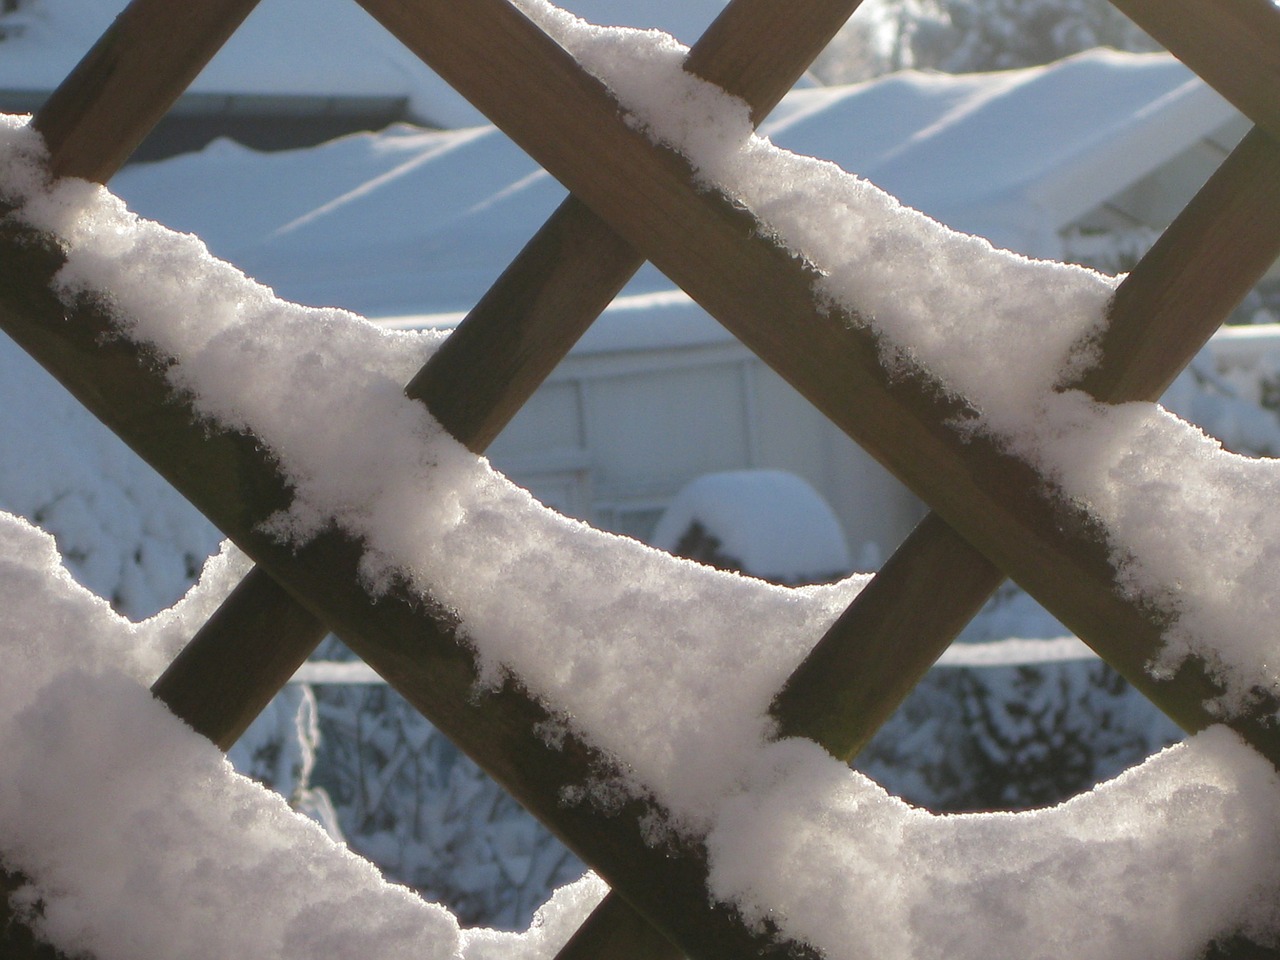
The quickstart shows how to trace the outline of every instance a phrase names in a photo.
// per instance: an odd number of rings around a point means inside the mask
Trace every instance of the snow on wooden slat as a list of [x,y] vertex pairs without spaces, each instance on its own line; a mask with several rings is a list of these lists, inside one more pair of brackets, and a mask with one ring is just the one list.
[[[423,402],[450,432],[473,452],[482,453],[642,261],[585,207],[569,199],[409,385],[408,395]],[[326,628],[262,573],[256,570],[157,682],[155,692],[180,716],[221,745],[229,746],[326,633]],[[805,31],[789,31],[786,42],[775,42],[778,11],[753,1],[741,0],[728,7],[707,41],[694,47],[695,68],[754,96],[760,116],[776,104],[857,4],[814,3]],[[795,7],[786,16],[806,13]]]
[[[945,337],[978,335],[927,310],[903,314],[894,303],[903,285],[915,283],[934,297],[949,297],[952,274],[940,273],[923,282],[914,271],[927,267],[933,229],[827,165],[797,160],[750,139],[745,107],[717,103],[714,87],[693,92],[669,68],[664,82],[686,90],[663,89],[654,102],[686,101],[689,112],[669,118],[687,150],[697,153],[704,181],[720,163],[728,180],[756,169],[740,161],[750,141],[753,163],[776,160],[780,167],[755,184],[763,200],[712,192],[701,192],[681,155],[654,147],[621,117],[607,91],[576,74],[574,62],[505,4],[493,5],[494,32],[458,24],[447,50],[438,42],[451,18],[443,8],[414,18],[379,0],[365,0],[386,24],[507,131],[798,389],[934,507],[940,514],[1184,726],[1198,729],[1214,721],[1221,681],[1197,654],[1175,677],[1152,677],[1146,665],[1162,648],[1166,613],[1134,605],[1116,578],[1109,550],[1076,506],[1043,489],[1041,471],[1008,451],[1007,441],[976,436],[960,424],[976,420],[976,411],[933,377],[966,373],[1015,416],[1058,376],[1063,354],[1088,323],[1099,324],[1108,289],[1080,273],[1058,267],[1050,284],[1029,283],[1018,296],[1061,291],[1060,300],[1002,306],[1014,292],[997,275],[1020,259],[994,253],[980,260],[993,274],[964,288],[971,310],[988,303],[1003,326],[996,339],[1005,347],[1034,345],[999,379],[981,373],[982,351],[956,350]],[[928,331],[938,369],[906,375],[881,361],[881,330],[868,327],[868,318],[882,311],[910,318],[907,338]],[[833,217],[814,218],[814,206],[795,203],[790,184],[805,184],[827,194],[828,211],[856,210],[868,202],[889,227],[884,236],[832,227]],[[1280,762],[1280,742],[1261,712],[1234,717],[1233,724],[1259,749]],[[678,52],[647,51],[626,67],[632,86],[644,87],[657,61],[678,62]],[[601,38],[600,67],[615,84],[621,81],[617,41]],[[538,79],[512,98],[504,71],[518,61]],[[860,288],[866,314],[830,309],[850,285]],[[845,261],[829,278],[799,258],[821,252]],[[469,64],[496,56],[492,32],[511,43],[493,70],[469,71]],[[793,251],[758,239],[790,230],[804,235]],[[886,245],[879,259],[870,250],[857,265],[847,259],[868,242]],[[950,256],[976,256],[985,245],[969,239]],[[1033,328],[1024,322],[1028,309],[1058,322]],[[863,266],[883,265],[879,280],[860,280]],[[763,204],[764,226],[746,208],[747,203]],[[660,122],[642,115],[634,125]],[[1042,340],[1053,330],[1057,347]]]
[[[1267,133],[1255,130],[1232,154],[1122,283],[1108,309],[1108,324],[1100,339],[1098,362],[1078,379],[1076,386],[1102,402],[1158,398],[1280,254],[1280,149]],[[788,681],[773,708],[784,732],[811,737],[845,758],[856,755],[1004,577],[989,561],[931,514],[911,535]],[[939,592],[931,586],[942,579],[949,589]]]

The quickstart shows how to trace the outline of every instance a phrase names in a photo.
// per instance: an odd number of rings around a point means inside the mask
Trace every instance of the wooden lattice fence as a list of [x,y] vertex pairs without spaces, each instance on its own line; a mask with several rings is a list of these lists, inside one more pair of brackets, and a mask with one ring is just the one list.
[[[1222,719],[1210,705],[1224,690],[1204,656],[1190,656],[1170,675],[1147,670],[1163,645],[1168,613],[1138,600],[1119,582],[1108,546],[1085,504],[1065,502],[1025,458],[965,426],[975,411],[924,368],[892,368],[868,319],[814,291],[819,269],[783,247],[743,203],[701,182],[687,159],[629,122],[607,87],[507,0],[359,0],[366,9],[573,192],[407,388],[469,450],[482,452],[646,258],[655,264],[934,508],[787,681],[772,704],[780,735],[811,738],[840,759],[855,755],[1007,574],[1013,577],[1183,727],[1194,732]],[[119,320],[105,297],[82,296],[69,308],[53,291],[65,254],[56,238],[13,216],[0,222],[0,325],[259,564],[152,688],[174,713],[226,749],[331,629],[606,879],[614,890],[561,956],[660,957],[808,956],[813,951],[708,900],[706,853],[697,837],[650,843],[653,801],[632,797],[611,810],[562,803],[562,788],[610,770],[615,761],[575,731],[552,743],[542,733],[555,713],[514,679],[477,698],[478,656],[459,636],[455,613],[401,581],[375,599],[362,584],[363,545],[352,534],[330,527],[299,548],[282,543],[263,526],[293,495],[273,456],[249,433],[216,429],[171,387],[149,349],[119,335]],[[1105,403],[1156,398],[1280,254],[1280,12],[1270,0],[1116,0],[1121,8],[1258,124],[1114,293],[1094,364],[1064,384]],[[33,120],[49,146],[51,173],[105,183],[253,7],[252,0],[135,0]],[[857,7],[857,0],[734,0],[687,57],[684,69],[747,101],[753,123],[765,116]],[[1263,689],[1228,724],[1271,763],[1280,766],[1275,693]],[[42,952],[14,933],[10,950]]]

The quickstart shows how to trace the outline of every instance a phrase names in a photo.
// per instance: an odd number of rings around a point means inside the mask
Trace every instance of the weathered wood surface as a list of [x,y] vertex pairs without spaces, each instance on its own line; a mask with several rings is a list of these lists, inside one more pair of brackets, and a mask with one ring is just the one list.
[[683,952],[631,907],[628,902],[612,890],[557,954],[555,960],[682,960]]
[[282,688],[328,631],[321,621],[295,600],[280,604],[277,598],[289,596],[264,572],[256,568],[250,572],[153,685],[150,692],[183,721],[227,751]]
[[1103,359],[1074,385],[1105,402],[1158,398],[1245,295],[1275,262],[1280,210],[1280,137],[1258,127],[1251,130],[1159,239],[1118,290],[1110,310],[1110,322],[1100,344]]

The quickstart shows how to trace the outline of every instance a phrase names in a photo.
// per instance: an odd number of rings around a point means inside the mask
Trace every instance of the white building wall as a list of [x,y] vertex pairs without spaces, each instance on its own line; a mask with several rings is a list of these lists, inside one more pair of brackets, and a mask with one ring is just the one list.
[[802,476],[825,497],[839,517],[855,560],[868,565],[887,555],[924,512],[917,500],[748,350],[733,341],[653,350],[617,350],[570,356],[491,447],[493,464],[555,508],[612,530],[645,539],[672,498],[688,482],[705,473],[751,467],[784,469]]

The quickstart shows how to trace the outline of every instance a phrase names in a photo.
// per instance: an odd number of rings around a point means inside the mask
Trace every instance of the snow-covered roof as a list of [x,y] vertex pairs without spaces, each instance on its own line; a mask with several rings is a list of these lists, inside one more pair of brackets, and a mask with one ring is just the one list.
[[[230,110],[250,106],[261,111],[264,97],[279,105],[293,97],[295,109],[306,109],[305,103],[355,97],[406,100],[408,115],[436,126],[459,127],[484,122],[481,115],[379,25],[353,0],[262,0],[243,25],[191,86],[185,99],[189,109]],[[126,0],[31,0],[0,20],[4,35],[0,52],[0,92],[29,94],[31,107],[56,86],[98,38],[125,4]],[[596,22],[660,27],[691,43],[722,7],[723,0],[578,0],[565,5]]]
[[[564,195],[558,184],[496,130],[486,127],[442,132],[398,128],[301,151],[263,155],[223,142],[201,153],[125,170],[112,186],[142,213],[205,238],[214,249],[293,300],[347,306],[373,316],[434,314],[468,309]],[[1046,67],[962,76],[905,72],[850,86],[793,90],[763,129],[780,146],[834,160],[956,229],[984,234],[998,244],[1029,253],[1059,256],[1056,231],[1211,135],[1236,116],[1231,108],[1176,60],[1166,55],[1092,51]],[[669,292],[671,284],[651,269],[642,272],[632,293]]]
[[854,86],[794,90],[764,126],[763,132],[788,149],[830,158],[950,226],[1033,255],[1057,256],[1057,231],[1234,118],[1235,110],[1179,61],[1162,54],[1134,54],[1097,49],[1045,66],[992,73],[962,75],[904,72]]
[[[479,116],[352,0],[263,0],[189,89],[185,104],[211,109],[218,98],[306,98],[395,98],[408,100],[411,114],[425,121],[449,125],[480,120]],[[34,0],[4,20],[10,32],[0,48],[0,91],[27,91],[39,96],[53,89],[100,36],[124,4],[124,0]]]

